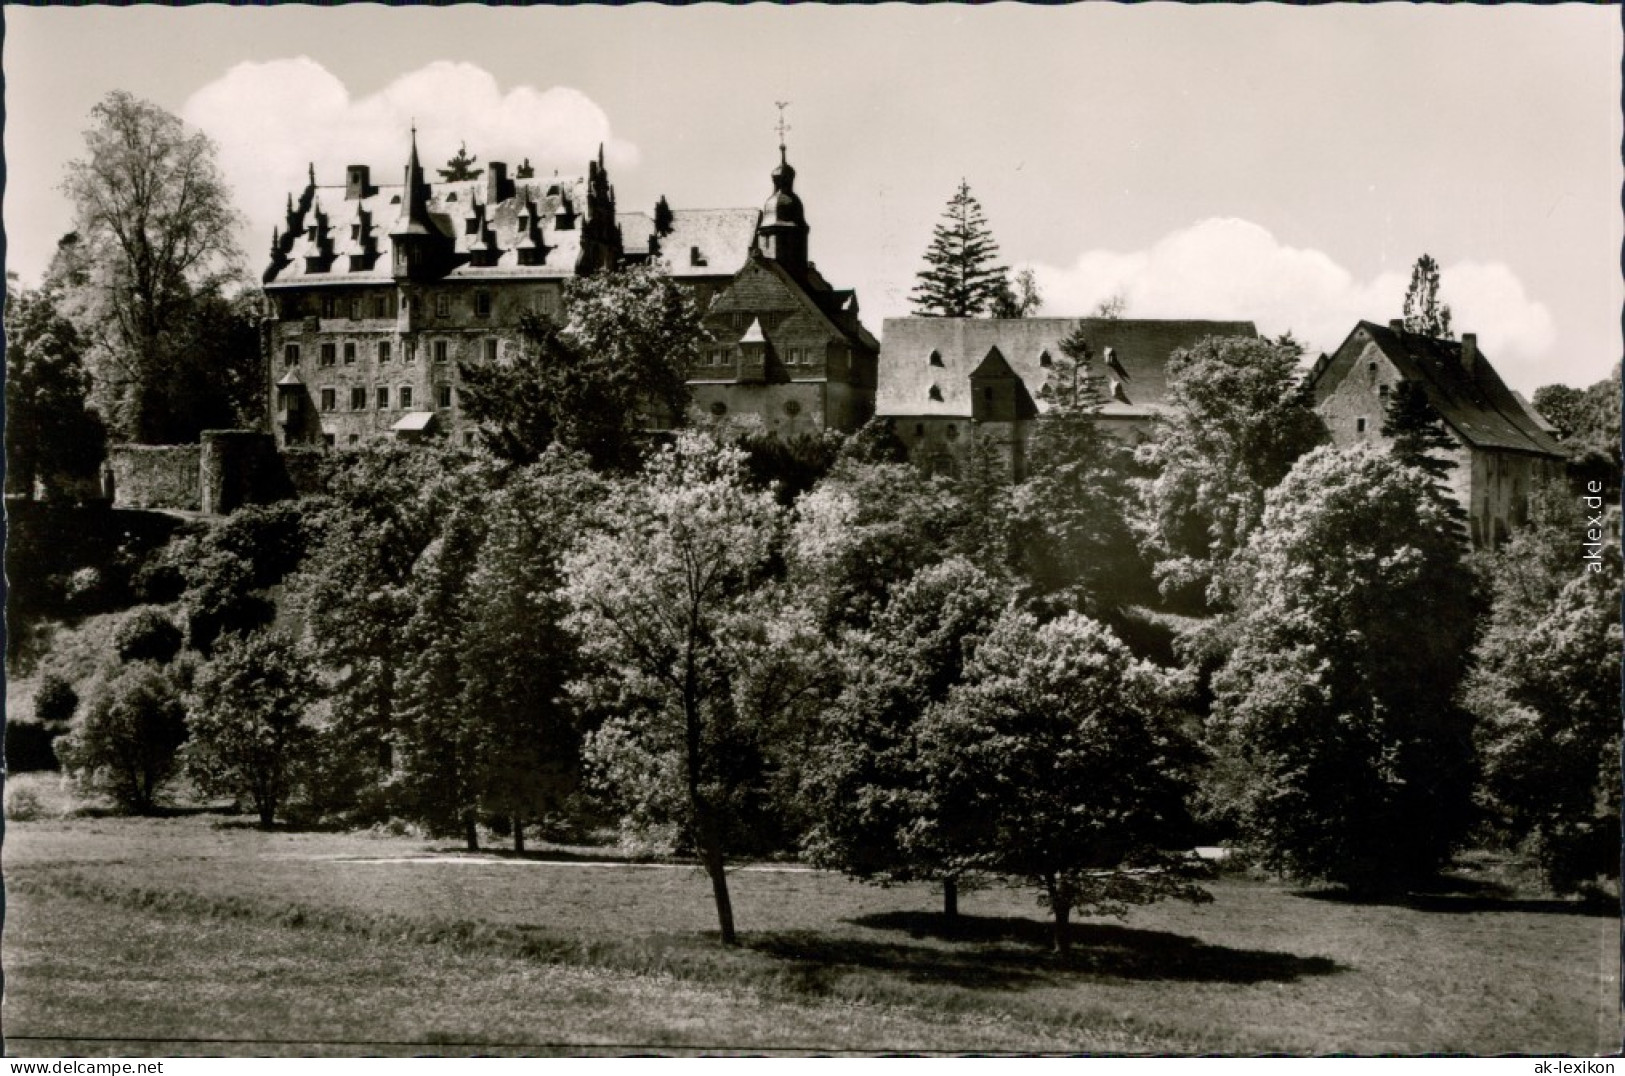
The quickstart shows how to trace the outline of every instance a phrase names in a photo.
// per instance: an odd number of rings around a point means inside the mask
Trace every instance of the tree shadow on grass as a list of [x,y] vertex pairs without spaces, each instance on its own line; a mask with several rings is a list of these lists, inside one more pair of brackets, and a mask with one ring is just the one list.
[[953,942],[952,946],[882,942],[810,932],[781,932],[751,937],[750,947],[777,957],[824,966],[848,966],[899,973],[915,981],[936,981],[977,988],[1007,988],[1040,985],[1070,978],[1191,981],[1247,984],[1333,974],[1347,969],[1329,958],[1212,945],[1187,936],[1102,923],[1079,923],[1070,925],[1071,952],[1061,956],[1050,952],[1052,924],[1023,918],[962,916],[951,921],[934,912],[890,912],[851,919],[856,926],[907,934],[916,939]]
[[1293,896],[1324,902],[1357,906],[1404,908],[1422,912],[1450,914],[1503,913],[1605,917],[1614,918],[1621,914],[1618,905],[1596,900],[1547,898],[1517,898],[1500,894],[1506,889],[1494,883],[1486,883],[1481,891],[1431,892],[1379,895],[1365,894],[1339,889],[1293,891]]

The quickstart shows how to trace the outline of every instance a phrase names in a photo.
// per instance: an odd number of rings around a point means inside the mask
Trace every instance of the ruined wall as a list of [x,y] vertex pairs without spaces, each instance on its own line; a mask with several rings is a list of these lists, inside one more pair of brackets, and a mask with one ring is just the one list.
[[161,509],[191,511],[200,511],[200,445],[147,446],[143,445],[112,445],[108,451],[108,463],[112,478],[114,507],[124,509]]

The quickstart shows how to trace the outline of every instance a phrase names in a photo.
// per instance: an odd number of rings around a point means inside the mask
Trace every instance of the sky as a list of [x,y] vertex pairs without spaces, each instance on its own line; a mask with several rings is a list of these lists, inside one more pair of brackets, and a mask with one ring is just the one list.
[[1082,4],[1064,8],[998,5],[494,7],[274,6],[4,8],[6,267],[35,285],[73,214],[59,188],[99,99],[119,88],[161,106],[213,137],[244,224],[240,243],[256,278],[285,201],[314,163],[319,183],[339,183],[349,162],[395,177],[414,121],[426,166],[445,161],[463,143],[482,161],[531,159],[541,173],[581,174],[601,143],[621,209],[649,209],[661,194],[675,207],[757,206],[770,194],[781,100],[816,263],[836,287],[855,287],[869,328],[903,315],[933,227],[962,179],[980,202],[1006,264],[1035,271],[1049,315],[1083,315],[1116,294],[1129,317],[1248,318],[1272,336],[1290,330],[1315,352],[1334,349],[1359,321],[1398,318],[1413,261],[1428,252],[1442,265],[1441,297],[1514,389],[1598,381],[1622,358],[1621,9],[1603,6]]

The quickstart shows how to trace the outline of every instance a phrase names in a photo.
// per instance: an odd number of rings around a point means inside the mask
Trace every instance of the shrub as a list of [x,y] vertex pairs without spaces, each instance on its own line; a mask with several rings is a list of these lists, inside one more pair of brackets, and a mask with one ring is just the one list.
[[183,641],[180,629],[167,617],[155,609],[145,608],[136,611],[120,626],[115,635],[115,646],[120,659],[126,662],[149,661],[162,665],[171,662],[180,649]]
[[57,760],[52,749],[52,741],[58,732],[43,724],[10,718],[5,724],[4,747],[7,773],[56,770]]
[[57,743],[57,756],[85,787],[107,793],[121,808],[138,813],[152,813],[162,790],[177,768],[177,751],[186,738],[185,716],[176,686],[163,669],[149,662],[135,662],[124,667],[98,690],[76,731]]
[[30,785],[18,785],[7,783],[4,798],[4,816],[7,822],[28,822],[37,820],[44,813],[40,798],[36,790]]
[[70,723],[78,707],[79,697],[71,683],[58,673],[45,673],[37,686],[34,698],[34,718],[42,725],[60,729]]

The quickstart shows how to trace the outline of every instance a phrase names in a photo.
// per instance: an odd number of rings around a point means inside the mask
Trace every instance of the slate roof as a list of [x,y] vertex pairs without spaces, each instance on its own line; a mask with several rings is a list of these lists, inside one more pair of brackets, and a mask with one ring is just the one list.
[[[659,256],[666,264],[669,275],[675,278],[703,276],[731,276],[743,266],[754,244],[760,213],[754,208],[737,209],[703,209],[673,210],[671,230],[659,239]],[[653,216],[642,212],[619,212],[616,217],[621,230],[623,248],[629,260],[646,260],[649,249],[649,240],[655,230]],[[696,265],[694,255],[697,249],[701,263]]]
[[[1253,322],[1223,321],[1074,318],[985,319],[911,317],[884,321],[879,364],[876,414],[899,417],[972,417],[971,376],[995,347],[1043,411],[1048,406],[1038,396],[1051,372],[1043,366],[1043,355],[1060,358],[1060,342],[1081,325],[1094,350],[1098,373],[1107,378],[1104,417],[1144,418],[1165,410],[1167,361],[1173,352],[1211,336],[1257,336]],[[933,399],[932,387],[938,388],[941,399]],[[1108,348],[1116,366],[1106,363]],[[942,365],[933,365],[933,352]]]
[[1317,402],[1329,394],[1364,349],[1366,339],[1375,344],[1403,378],[1421,383],[1444,422],[1472,447],[1561,456],[1564,450],[1505,384],[1480,349],[1470,376],[1461,359],[1462,345],[1460,341],[1436,339],[1361,320],[1313,383]]
[[[513,179],[514,195],[494,205],[486,205],[484,176],[475,180],[430,183],[427,210],[430,224],[444,236],[451,236],[457,254],[465,257],[484,234],[493,239],[500,253],[493,266],[476,266],[463,261],[446,276],[451,279],[556,278],[574,275],[587,209],[587,180],[580,178]],[[365,199],[345,199],[345,185],[316,185],[312,205],[303,218],[304,227],[287,252],[291,260],[265,282],[267,287],[332,283],[392,281],[393,245],[390,233],[400,227],[403,185],[370,185]],[[517,224],[521,210],[535,213],[546,254],[542,265],[519,265],[518,249],[526,234]],[[311,237],[308,231],[321,214],[325,219],[334,259],[326,272],[307,272],[305,258],[322,252],[321,239]],[[377,257],[365,269],[351,269],[349,256],[365,252],[369,236]],[[574,228],[560,230],[556,225],[556,214],[566,200],[575,213]],[[471,231],[482,209],[484,226]]]

